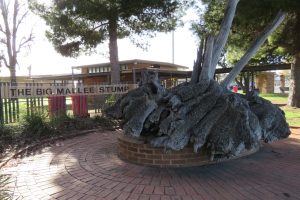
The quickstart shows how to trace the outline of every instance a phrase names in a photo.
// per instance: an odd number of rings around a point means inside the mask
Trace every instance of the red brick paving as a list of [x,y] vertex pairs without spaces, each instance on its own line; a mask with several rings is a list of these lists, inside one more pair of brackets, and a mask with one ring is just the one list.
[[87,135],[61,141],[32,153],[31,155],[11,161],[2,169],[4,173],[12,173],[14,182],[10,185],[14,191],[14,199],[39,199],[43,200],[66,199],[74,200],[79,199],[134,200],[151,199],[170,200],[202,200],[263,199],[277,200],[286,199],[300,199],[300,129],[293,129],[294,134],[290,138],[270,144],[264,144],[260,151],[253,155],[239,159],[208,166],[181,168],[157,168],[140,166],[124,162],[118,158],[116,149],[117,133],[113,132],[91,133]]

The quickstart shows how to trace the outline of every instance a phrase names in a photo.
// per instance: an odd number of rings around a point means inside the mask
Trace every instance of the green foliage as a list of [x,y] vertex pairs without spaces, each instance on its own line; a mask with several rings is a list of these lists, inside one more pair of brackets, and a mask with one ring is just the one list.
[[208,33],[215,35],[217,35],[219,31],[219,25],[221,24],[224,14],[224,10],[226,5],[226,1],[213,0],[208,3],[207,6],[207,10],[211,11],[209,13],[208,15],[208,11],[203,17],[205,25],[206,28]]
[[111,94],[113,95],[108,95],[105,100],[105,105],[109,107],[114,105],[116,103],[117,97],[118,96]]
[[58,127],[61,131],[66,132],[70,132],[72,130],[84,130],[96,128],[96,126],[93,122],[92,124],[92,120],[90,120],[90,118],[86,117],[88,118],[75,117],[65,116],[65,117],[62,123],[63,126]]
[[181,6],[189,4],[180,0],[104,0],[89,1],[75,0],[69,0],[53,1],[53,4],[50,8],[36,2],[38,1],[30,0],[31,8],[45,20],[51,29],[46,34],[48,38],[53,44],[56,50],[65,56],[77,56],[82,52],[90,51],[98,45],[111,37],[110,30],[116,24],[118,38],[122,38],[135,35],[152,35],[156,32],[169,31],[175,28],[182,14]]
[[26,145],[46,139],[58,136],[62,136],[67,135],[75,130],[88,130],[100,127],[106,129],[114,129],[119,126],[117,121],[107,117],[103,116],[96,116],[92,118],[84,118],[74,117],[67,115],[63,115],[49,118],[44,114],[37,112],[29,116],[23,115],[21,124],[0,124],[0,154],[4,155],[9,151],[17,149]]
[[55,133],[55,130],[50,126],[46,116],[45,114],[36,112],[37,113],[32,113],[34,114],[24,116],[23,120],[21,124],[23,128],[23,137],[27,138],[31,140],[37,140],[51,136]]
[[[244,53],[261,32],[273,19],[279,10],[285,7],[286,11],[290,12],[285,21],[267,40],[262,48],[258,51],[256,55],[250,62],[250,64],[268,64],[290,62],[291,60],[290,54],[291,55],[295,53],[294,42],[297,35],[295,31],[295,20],[292,16],[296,10],[292,11],[287,8],[288,4],[293,5],[286,2],[284,7],[281,1],[258,0],[248,1],[242,0],[238,6],[232,29],[232,33],[228,43],[230,47],[228,53],[229,55],[238,51]],[[238,61],[240,57],[235,57],[231,56],[230,62],[234,63]]]
[[13,143],[18,140],[22,133],[22,131],[21,127],[17,124],[8,125],[4,124],[0,124],[0,153],[2,153]]
[[[99,127],[111,129],[112,129],[119,124],[116,121],[105,116],[100,116],[96,115],[95,117],[91,118],[85,118],[75,117],[67,115],[61,115],[63,116],[59,116],[52,118],[51,118],[49,123],[50,127],[58,133],[62,133],[69,132],[72,130],[84,130],[91,129]],[[111,95],[113,96],[109,96],[109,103],[113,103],[110,101],[115,101],[115,96]]]
[[67,128],[69,128],[66,125],[73,121],[74,121],[74,117],[72,117],[66,114],[61,114],[63,115],[60,115],[53,117],[50,118],[49,125],[50,127],[58,132],[60,132],[66,129]]
[[95,123],[99,126],[103,128],[110,129],[114,129],[117,125],[118,127],[118,123],[117,121],[107,117],[103,116],[100,116],[98,115],[93,118],[94,123]]
[[11,199],[11,193],[7,188],[8,185],[10,181],[10,177],[11,176],[7,175],[0,174],[0,200],[7,200]]
[[11,128],[9,126],[2,124],[0,124],[0,136],[1,140],[0,141],[9,139],[9,141],[12,137],[12,132],[13,132]]
[[[293,55],[300,50],[300,35],[298,34],[300,30],[300,24],[296,22],[300,21],[300,2],[291,0],[250,0],[252,1],[244,0],[240,0],[233,23],[230,36],[226,48],[227,52],[226,57],[230,64],[235,64],[248,49],[254,40],[259,36],[261,32],[274,18],[277,13],[280,9],[289,13],[284,22],[268,39],[264,45],[251,60],[248,64],[267,64],[289,62],[291,61],[291,55]],[[202,13],[201,19],[207,31],[214,34],[217,34],[224,14],[224,8],[226,1],[212,0],[205,0],[203,1],[206,5],[206,9],[204,13]]]

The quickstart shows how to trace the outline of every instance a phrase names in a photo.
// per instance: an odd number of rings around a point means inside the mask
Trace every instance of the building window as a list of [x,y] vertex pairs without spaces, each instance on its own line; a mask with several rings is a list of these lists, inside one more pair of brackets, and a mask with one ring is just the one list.
[[109,67],[107,66],[105,67],[104,68],[104,72],[109,72]]
[[127,65],[121,65],[121,71],[124,71],[129,69]]

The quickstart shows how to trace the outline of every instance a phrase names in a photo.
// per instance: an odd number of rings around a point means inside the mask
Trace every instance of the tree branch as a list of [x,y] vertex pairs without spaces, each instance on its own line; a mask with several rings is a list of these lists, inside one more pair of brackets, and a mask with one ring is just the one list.
[[241,72],[244,67],[253,56],[263,44],[271,33],[281,24],[284,19],[286,15],[286,13],[279,11],[272,23],[266,27],[260,36],[255,40],[250,48],[236,64],[234,67],[221,84],[222,86],[227,88],[237,75]]
[[2,38],[0,40],[1,45],[2,44],[7,45],[7,43],[6,39]]
[[32,31],[27,39],[24,37],[25,38],[22,38],[26,40],[21,40],[21,41],[18,46],[18,48],[16,52],[17,53],[19,53],[22,47],[23,47],[28,43],[32,41],[33,41],[34,37],[33,38],[33,34]]
[[8,14],[8,5],[4,3],[6,2],[2,0],[0,0],[0,8],[2,15],[5,28],[6,40],[6,46],[9,59],[10,61],[12,57],[12,53],[11,38],[11,32],[9,27],[8,16],[9,12]]
[[196,62],[194,64],[191,80],[191,83],[197,83],[200,75],[203,61],[204,44],[204,39],[202,38],[201,40],[199,49],[198,49]]
[[20,25],[27,16],[29,12],[27,10],[21,17],[18,21],[16,27],[16,29],[18,29]]
[[94,27],[93,28],[92,30],[95,30],[103,26],[108,25],[109,25],[109,22],[105,22],[107,23],[101,23],[101,24]]
[[214,46],[212,58],[211,67],[211,73],[214,73],[211,75],[210,73],[210,77],[214,75],[217,64],[220,57],[223,49],[227,41],[230,31],[231,25],[232,27],[232,22],[234,17],[237,5],[239,1],[240,0],[229,0],[227,5],[223,20],[222,21],[220,31],[216,39]]
[[212,79],[213,77],[210,76],[210,71],[212,56],[214,41],[214,37],[210,35],[207,40],[205,52],[203,64],[201,72],[199,79],[199,81],[208,81]]
[[7,34],[6,33],[1,24],[0,25],[0,32],[2,32],[3,34]]
[[0,55],[0,61],[3,60],[6,67],[9,68],[8,62],[7,61],[4,55]]

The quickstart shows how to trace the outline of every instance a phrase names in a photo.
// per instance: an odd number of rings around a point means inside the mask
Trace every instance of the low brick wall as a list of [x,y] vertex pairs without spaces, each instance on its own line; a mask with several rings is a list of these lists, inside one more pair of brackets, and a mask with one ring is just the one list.
[[119,154],[120,158],[127,161],[137,164],[148,166],[165,167],[175,167],[194,166],[198,166],[207,164],[212,163],[206,153],[202,151],[195,153],[192,146],[189,146],[179,151],[174,151],[168,150],[166,151],[162,148],[155,148],[150,145],[145,143],[145,141],[141,140],[133,139],[123,135],[118,137]]

